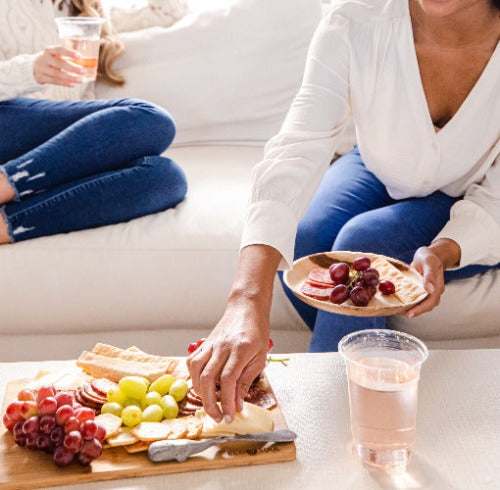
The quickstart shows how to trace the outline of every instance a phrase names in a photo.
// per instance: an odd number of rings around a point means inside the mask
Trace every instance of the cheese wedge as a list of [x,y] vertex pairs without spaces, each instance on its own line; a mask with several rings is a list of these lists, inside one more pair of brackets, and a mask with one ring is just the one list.
[[274,423],[271,412],[256,405],[244,402],[242,411],[236,414],[233,421],[229,424],[223,421],[220,423],[215,422],[210,416],[208,416],[203,408],[198,411],[196,416],[201,419],[203,426],[201,437],[204,438],[239,435],[273,431]]

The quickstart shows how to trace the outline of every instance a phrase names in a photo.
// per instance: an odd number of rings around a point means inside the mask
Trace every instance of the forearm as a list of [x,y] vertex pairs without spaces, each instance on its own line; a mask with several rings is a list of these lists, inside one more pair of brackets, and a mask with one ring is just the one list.
[[233,285],[229,298],[229,305],[233,306],[250,305],[257,310],[260,314],[269,315],[271,304],[273,287],[277,269],[281,259],[281,254],[275,249],[269,246],[263,245],[252,245],[241,249],[236,276]]
[[440,238],[432,243],[429,248],[441,261],[444,270],[457,266],[460,262],[461,254],[461,250],[459,245],[453,240],[444,238]]
[[37,82],[34,77],[33,70],[34,61],[39,54],[31,55],[20,55],[5,61],[0,61],[0,100],[7,100],[33,92],[40,90],[41,86]]

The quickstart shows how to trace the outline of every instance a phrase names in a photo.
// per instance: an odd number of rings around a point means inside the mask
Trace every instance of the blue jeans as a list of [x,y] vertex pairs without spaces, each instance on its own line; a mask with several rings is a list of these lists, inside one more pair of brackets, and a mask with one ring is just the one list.
[[[354,148],[329,168],[298,228],[295,247],[295,259],[308,255],[331,250],[346,250],[377,253],[397,258],[410,264],[417,249],[430,243],[449,219],[451,206],[460,198],[451,197],[439,191],[422,198],[414,198],[397,201],[391,198],[383,184],[364,166],[358,149]],[[313,332],[309,352],[336,351],[339,340],[348,333],[365,328],[386,328],[386,317],[360,318],[333,314],[317,310],[300,301],[284,286],[286,294],[304,321]],[[445,281],[463,278],[488,270],[488,266],[472,265],[453,271],[445,271]]]
[[184,199],[187,189],[185,174],[175,162],[159,156],[171,143],[175,135],[175,126],[169,114],[157,106],[138,100],[128,99],[64,102],[18,98],[0,103],[0,171],[6,176],[16,193],[15,200],[1,208],[13,242],[44,236],[123,222],[175,206]]

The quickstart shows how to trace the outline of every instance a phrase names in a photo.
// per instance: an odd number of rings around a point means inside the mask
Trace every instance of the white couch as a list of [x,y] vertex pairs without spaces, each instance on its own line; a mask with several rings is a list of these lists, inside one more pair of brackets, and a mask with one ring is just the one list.
[[[3,286],[0,307],[0,361],[73,358],[99,340],[124,347],[135,344],[150,352],[183,355],[188,342],[207,335],[222,314],[235,270],[252,166],[261,159],[265,137],[275,132],[300,81],[307,44],[320,11],[310,10],[307,17],[301,9],[305,2],[318,8],[320,3],[312,0],[233,0],[236,11],[222,11],[220,17],[211,12],[188,18],[171,30],[150,30],[127,37],[127,54],[121,61],[121,67],[130,83],[120,91],[98,86],[98,95],[108,97],[129,95],[149,98],[169,108],[178,122],[178,146],[165,152],[185,169],[189,186],[187,199],[175,209],[114,226],[39,239],[0,248],[0,268]],[[293,50],[296,62],[284,58],[285,66],[276,66],[264,84],[261,73],[253,80],[244,61],[227,60],[231,86],[226,91],[223,81],[198,80],[198,86],[191,80],[182,88],[180,73],[170,76],[164,66],[145,58],[141,81],[140,54],[154,39],[157,50],[166,42],[190,39],[188,35],[200,22],[205,34],[211,36],[211,53],[219,49],[208,28],[215,22],[221,45],[228,42],[220,30],[235,28],[226,20],[238,14],[249,20],[249,5],[262,6],[263,2],[281,8],[286,5],[288,17],[304,18],[301,43],[295,35]],[[418,335],[432,347],[449,348],[500,347],[500,274],[491,273],[450,284],[438,309],[418,319],[392,318],[392,327]],[[277,280],[271,321],[276,352],[305,351],[311,334],[290,306]],[[285,45],[287,34],[280,40],[265,39],[261,31],[258,42],[251,43],[257,52],[278,64],[292,48]],[[191,98],[186,86],[208,95],[210,91],[217,90],[222,123],[197,93],[195,105],[185,112]],[[247,76],[240,87],[248,96],[242,103],[234,83],[245,72]],[[252,117],[252,99],[259,101],[259,111]],[[253,12],[255,22],[262,26],[258,18],[270,9]],[[226,139],[231,143],[214,144],[214,140]],[[272,53],[267,55],[263,50],[267,42]],[[285,79],[276,79],[281,71],[286,73]],[[249,136],[246,145],[240,141],[245,134]],[[277,29],[270,17],[265,22]],[[231,113],[240,123],[232,124]],[[232,100],[224,103],[224,92]],[[248,52],[246,62],[256,53]],[[201,53],[197,63],[205,62]],[[204,67],[206,77],[211,67]]]

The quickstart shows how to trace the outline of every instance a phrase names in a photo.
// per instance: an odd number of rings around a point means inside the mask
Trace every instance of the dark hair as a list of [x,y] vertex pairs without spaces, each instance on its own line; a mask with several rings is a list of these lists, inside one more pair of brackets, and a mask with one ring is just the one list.
[[500,0],[493,0],[493,2],[494,6],[498,9],[500,9]]

